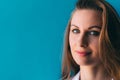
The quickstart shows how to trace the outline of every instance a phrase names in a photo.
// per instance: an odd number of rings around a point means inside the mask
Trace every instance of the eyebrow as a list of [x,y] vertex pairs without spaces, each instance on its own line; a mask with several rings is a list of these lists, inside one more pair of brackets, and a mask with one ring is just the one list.
[[[93,26],[90,26],[88,29],[96,28],[101,29],[101,26],[95,26],[97,25]],[[79,28],[79,27],[73,24],[70,25],[78,28]]]
[[99,26],[92,26],[87,29],[97,28],[100,29],[102,28]]
[[79,27],[73,24],[69,25],[72,26],[79,28]]

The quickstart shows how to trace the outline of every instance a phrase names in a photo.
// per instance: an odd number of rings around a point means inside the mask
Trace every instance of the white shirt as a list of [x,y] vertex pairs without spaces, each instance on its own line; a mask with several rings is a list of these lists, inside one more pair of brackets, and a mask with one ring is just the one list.
[[74,80],[79,80],[80,75],[80,71],[71,79]]
[[[71,79],[74,80],[79,80],[80,75],[80,71]],[[110,80],[115,80],[113,78]]]

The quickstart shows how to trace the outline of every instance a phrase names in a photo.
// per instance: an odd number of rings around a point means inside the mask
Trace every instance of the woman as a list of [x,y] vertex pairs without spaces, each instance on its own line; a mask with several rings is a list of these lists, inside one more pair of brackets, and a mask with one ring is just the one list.
[[66,31],[64,47],[64,53],[62,69],[62,80],[120,80],[120,19],[118,15],[114,9],[110,4],[103,0],[78,0],[75,10],[73,12],[67,27]]

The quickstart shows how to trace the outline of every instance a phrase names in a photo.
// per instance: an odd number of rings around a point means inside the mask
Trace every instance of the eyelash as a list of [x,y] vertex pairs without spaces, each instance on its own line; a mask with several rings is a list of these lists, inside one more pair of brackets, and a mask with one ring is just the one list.
[[[87,35],[90,36],[88,35],[99,36],[100,32],[98,31],[93,30],[89,31],[85,34]],[[74,29],[73,28],[72,33],[76,34],[80,33],[80,30],[78,29]]]
[[[78,29],[74,29],[71,31],[76,34],[81,32],[80,31],[79,29]],[[75,31],[76,32],[74,32],[74,31]]]
[[89,31],[88,34],[90,35],[99,36],[100,32],[96,31]]

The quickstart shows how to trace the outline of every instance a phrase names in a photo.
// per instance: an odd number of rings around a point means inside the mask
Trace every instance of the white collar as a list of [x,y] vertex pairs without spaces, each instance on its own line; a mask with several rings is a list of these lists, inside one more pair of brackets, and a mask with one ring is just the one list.
[[[74,80],[79,80],[80,75],[80,71],[71,79]],[[115,80],[113,78],[110,80]]]
[[80,71],[71,79],[74,80],[79,80],[80,75]]

